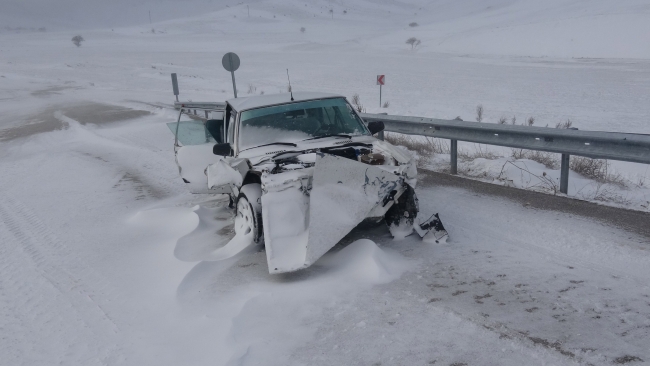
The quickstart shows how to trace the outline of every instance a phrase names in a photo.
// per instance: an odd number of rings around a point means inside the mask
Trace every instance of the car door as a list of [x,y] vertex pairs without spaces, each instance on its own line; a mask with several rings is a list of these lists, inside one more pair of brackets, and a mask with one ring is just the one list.
[[175,156],[180,175],[191,193],[231,193],[230,187],[214,187],[209,190],[206,172],[208,165],[213,164],[225,159],[233,159],[229,157],[213,155],[213,146],[224,141],[226,137],[227,125],[224,117],[224,111],[211,112],[210,119],[204,120],[192,118],[181,110],[177,122],[167,123],[170,129],[175,136]]

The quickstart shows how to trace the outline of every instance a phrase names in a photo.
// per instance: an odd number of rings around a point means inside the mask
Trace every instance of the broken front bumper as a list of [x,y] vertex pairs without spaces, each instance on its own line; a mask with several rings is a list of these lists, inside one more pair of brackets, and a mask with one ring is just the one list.
[[262,174],[262,213],[267,259],[270,273],[279,273],[295,271],[309,266],[335,245],[356,226],[366,218],[383,216],[405,189],[404,177],[378,167],[361,163],[353,160],[326,154],[317,154],[315,167],[274,174]]

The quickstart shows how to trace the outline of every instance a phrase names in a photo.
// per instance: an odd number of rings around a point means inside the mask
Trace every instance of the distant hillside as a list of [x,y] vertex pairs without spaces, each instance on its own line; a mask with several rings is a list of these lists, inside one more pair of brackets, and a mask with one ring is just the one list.
[[[415,36],[420,42],[412,51],[418,53],[449,53],[453,54],[567,58],[650,58],[650,2],[646,0],[613,1],[609,0],[381,0],[255,0],[243,2],[238,0],[57,0],[3,0],[0,4],[0,21],[4,26],[0,32],[7,32],[6,27],[45,27],[49,29],[112,28],[135,26],[148,27],[150,10],[155,28],[167,27],[181,33],[200,33],[221,32],[225,34],[236,34],[240,41],[249,46],[259,43],[266,45],[276,39],[282,43],[294,43],[300,49],[300,42],[307,50],[324,44],[402,52],[409,50],[404,41]],[[296,29],[308,28],[305,38],[295,39]]]

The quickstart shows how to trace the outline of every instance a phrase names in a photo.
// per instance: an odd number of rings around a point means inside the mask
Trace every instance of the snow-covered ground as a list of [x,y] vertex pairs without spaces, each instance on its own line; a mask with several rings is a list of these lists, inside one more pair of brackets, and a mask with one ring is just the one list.
[[[536,210],[515,203],[454,188],[422,186],[418,190],[422,212],[439,212],[452,238],[447,245],[425,245],[411,236],[396,243],[384,227],[358,229],[313,267],[292,275],[268,276],[264,253],[253,247],[228,260],[214,261],[214,252],[229,234],[233,219],[218,198],[187,194],[174,163],[172,137],[164,123],[174,119],[169,73],[178,72],[182,99],[221,101],[231,96],[230,75],[220,67],[221,54],[233,50],[243,59],[237,78],[240,94],[286,91],[286,68],[290,70],[294,90],[314,90],[360,96],[368,111],[472,120],[477,103],[485,106],[487,123],[515,115],[520,122],[533,115],[540,126],[570,119],[581,129],[650,133],[650,45],[647,1],[510,0],[420,1],[335,2],[261,1],[245,5],[214,1],[213,8],[186,2],[182,16],[164,22],[118,28],[101,21],[93,31],[0,32],[0,365],[84,364],[231,365],[341,364],[544,365],[639,363],[650,361],[650,261],[647,238],[569,214]],[[3,19],[46,21],[47,13],[36,18],[12,1]],[[375,74],[387,74],[384,100],[390,101],[389,109],[379,109]],[[618,164],[613,167],[632,180],[648,168],[642,165]],[[472,161],[476,169],[492,173],[506,161]],[[87,40],[77,49],[69,39],[78,32]],[[411,36],[423,41],[413,52],[405,42]],[[46,26],[64,29],[65,22]]]

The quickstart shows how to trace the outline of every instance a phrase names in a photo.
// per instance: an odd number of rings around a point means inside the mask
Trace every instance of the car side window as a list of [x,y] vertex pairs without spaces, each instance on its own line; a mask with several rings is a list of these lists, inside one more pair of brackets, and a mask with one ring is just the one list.
[[234,133],[235,129],[236,113],[232,112],[231,111],[230,116],[228,123],[227,142],[231,144],[234,144]]

